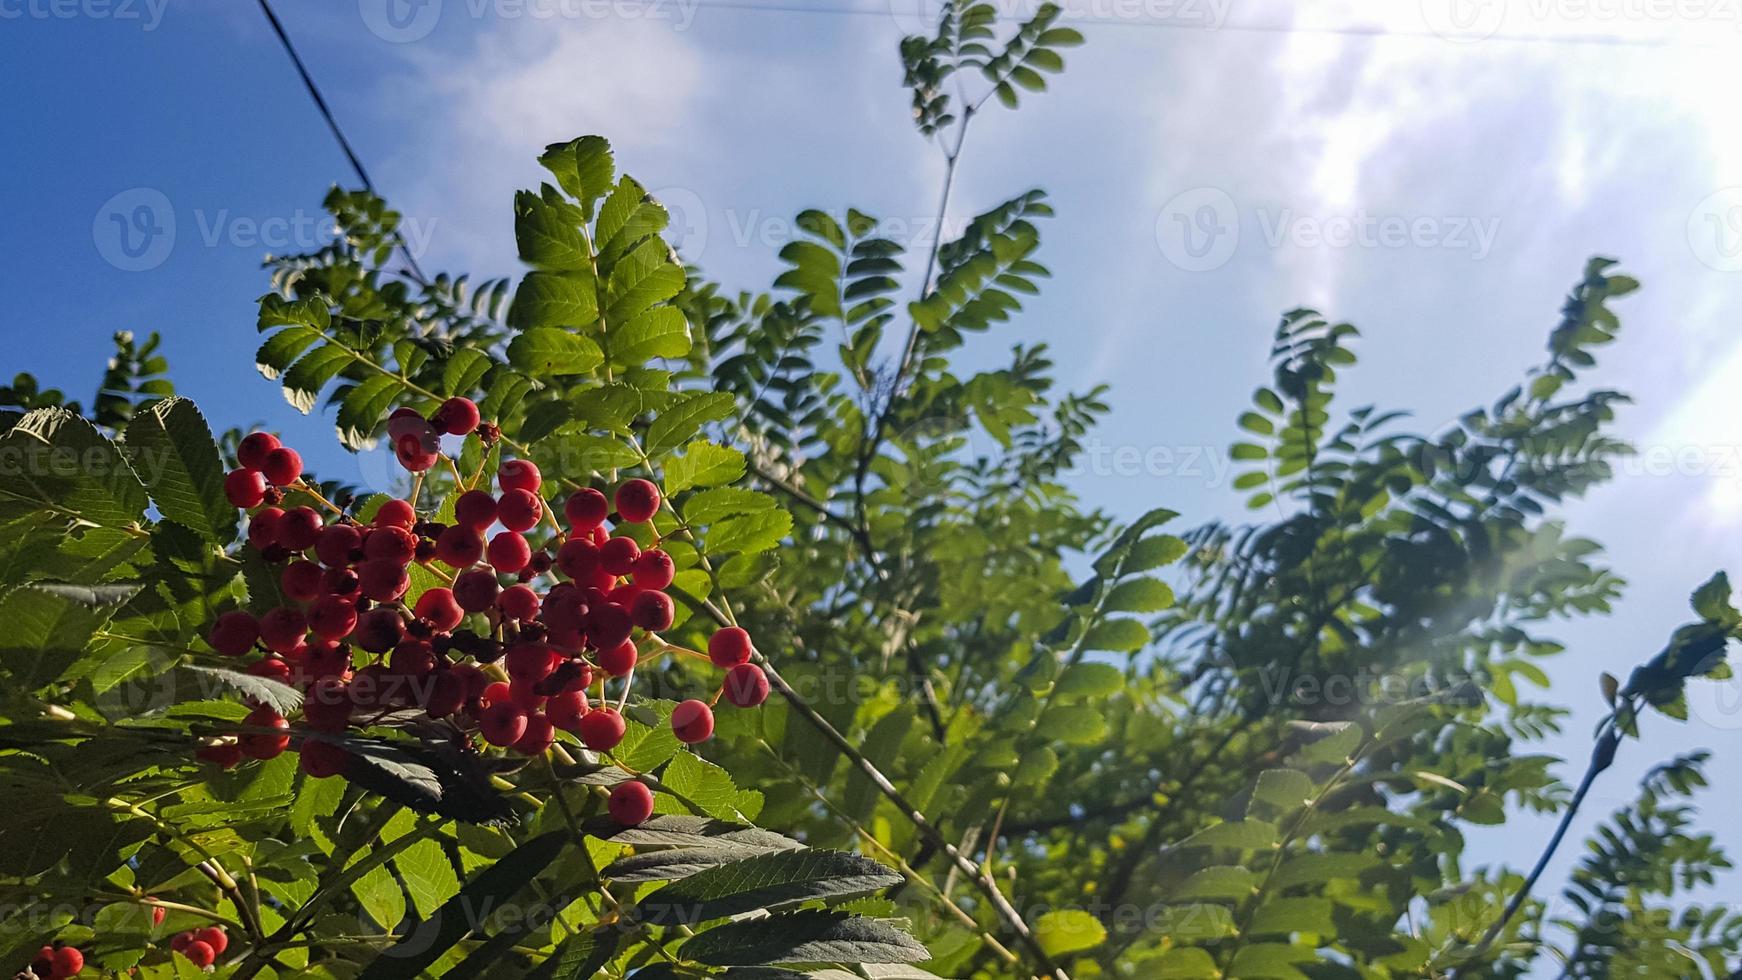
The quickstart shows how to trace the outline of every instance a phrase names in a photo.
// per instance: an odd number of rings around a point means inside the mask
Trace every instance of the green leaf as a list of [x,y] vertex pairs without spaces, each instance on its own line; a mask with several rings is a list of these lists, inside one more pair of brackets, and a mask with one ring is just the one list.
[[1071,705],[1056,705],[1045,712],[1038,721],[1037,730],[1042,736],[1071,745],[1087,745],[1096,743],[1106,735],[1106,724],[1100,710],[1090,705],[1075,704]]
[[1274,769],[1262,772],[1257,781],[1253,796],[1254,801],[1262,801],[1286,811],[1294,810],[1307,805],[1317,788],[1311,777],[1300,771],[1285,769]]
[[259,299],[258,330],[264,330],[282,326],[305,326],[324,332],[332,323],[327,298],[318,295],[299,299],[288,299],[277,293],[268,293]]
[[758,513],[775,509],[779,505],[772,495],[743,488],[731,487],[721,487],[696,493],[682,502],[681,511],[688,523],[698,526],[707,526],[724,517],[739,514]]
[[598,319],[598,309],[593,280],[590,276],[577,273],[531,272],[523,279],[510,306],[507,319],[510,326],[523,331],[541,327],[578,329],[588,327]]
[[1100,698],[1110,695],[1124,688],[1125,679],[1122,671],[1112,665],[1098,662],[1081,662],[1067,668],[1056,682],[1056,694],[1061,697],[1077,697]]
[[535,377],[553,377],[588,373],[603,363],[603,354],[594,342],[576,333],[553,327],[533,327],[514,337],[508,347],[507,353],[510,365]]
[[612,362],[637,367],[654,358],[678,358],[688,354],[692,346],[690,330],[682,311],[673,307],[660,307],[645,311],[620,325],[613,325],[605,339]]
[[696,435],[706,423],[727,419],[732,415],[736,405],[735,397],[725,391],[688,394],[670,404],[648,428],[644,448],[649,456],[658,458],[682,445]]
[[1150,639],[1149,631],[1140,621],[1127,618],[1105,619],[1090,629],[1083,642],[1084,649],[1123,652],[1135,651],[1147,645]]
[[336,426],[340,442],[348,448],[356,450],[365,446],[388,411],[408,390],[404,383],[393,377],[377,374],[364,380],[345,393],[336,417]]
[[123,527],[139,522],[148,504],[147,490],[115,445],[99,433],[89,421],[62,408],[31,410],[0,437],[0,457],[8,470],[5,481],[0,481],[0,503],[10,498],[107,527]]
[[1036,937],[1048,955],[1057,956],[1080,952],[1097,947],[1106,940],[1106,929],[1094,915],[1080,909],[1062,909],[1045,913],[1040,916],[1034,927]]
[[668,458],[664,464],[666,493],[676,494],[693,487],[713,487],[734,482],[744,475],[746,464],[744,455],[738,450],[703,441],[689,443],[683,454]]
[[533,838],[478,874],[431,916],[406,932],[405,936],[375,959],[360,973],[359,980],[407,980],[418,976],[470,932],[477,923],[478,910],[495,908],[506,902],[557,858],[567,843],[568,832],[553,832]]
[[1259,879],[1258,873],[1246,867],[1227,865],[1203,868],[1187,878],[1174,897],[1183,900],[1240,900],[1248,897],[1256,890]]
[[600,136],[585,136],[566,143],[548,145],[538,162],[554,175],[560,187],[580,202],[589,218],[592,214],[595,202],[611,191],[614,181],[614,161],[609,143]]
[[126,433],[126,448],[135,472],[143,478],[158,512],[212,542],[227,543],[235,539],[238,510],[226,500],[224,491],[225,465],[205,419],[190,400],[175,398],[158,402],[131,420]]
[[96,632],[140,589],[135,585],[82,586],[51,583],[30,583],[7,592],[0,600],[0,663],[27,691],[57,679],[82,654]]
[[515,197],[515,235],[520,257],[523,261],[541,271],[560,272],[591,272],[593,257],[579,226],[585,218],[578,209],[558,199],[555,203],[545,201],[531,191],[519,191]]
[[899,963],[924,961],[931,957],[927,948],[905,933],[883,923],[838,912],[810,910],[724,924],[687,940],[680,950],[684,957],[706,965],[727,966],[790,963]]
[[728,849],[742,853],[799,848],[798,843],[773,832],[704,817],[657,814],[637,827],[625,828],[604,817],[589,821],[585,828],[588,834],[605,841],[639,847]]
[[792,515],[784,510],[775,510],[724,518],[713,525],[706,537],[708,554],[741,553],[755,553],[773,548],[786,538],[792,527]]
[[1248,819],[1217,824],[1199,831],[1177,844],[1177,848],[1198,847],[1220,847],[1244,850],[1257,850],[1276,846],[1281,839],[1274,824],[1259,820]]
[[1151,613],[1170,608],[1174,602],[1174,594],[1171,588],[1165,583],[1153,578],[1139,578],[1126,581],[1114,587],[1108,595],[1103,606],[1104,610],[1110,612]]
[[527,975],[527,980],[594,980],[602,967],[612,959],[622,936],[618,929],[607,927],[593,932],[572,937],[552,955]]
[[1157,980],[1218,980],[1222,975],[1213,958],[1205,950],[1191,947],[1170,949],[1150,965]]
[[1248,944],[1240,948],[1228,970],[1230,980],[1304,980],[1308,975],[1295,968],[1295,964],[1318,962],[1319,957],[1315,949],[1279,944]]
[[1267,900],[1257,909],[1247,933],[1253,935],[1275,935],[1301,932],[1322,935],[1335,935],[1336,928],[1333,918],[1333,903],[1329,898],[1313,897],[1280,897]]
[[902,883],[903,876],[868,858],[839,851],[803,849],[771,852],[702,871],[678,883],[654,892],[639,904],[647,920],[662,924],[682,922],[692,926],[713,919],[810,900],[824,900],[867,894]]
[[283,393],[287,401],[301,413],[308,414],[316,403],[319,393],[341,370],[355,360],[347,349],[335,343],[325,343],[307,353],[286,371],[282,379]]
[[183,663],[179,669],[195,676],[210,684],[217,683],[249,700],[270,706],[282,715],[289,715],[301,707],[303,700],[301,692],[296,688],[275,680],[242,672]]

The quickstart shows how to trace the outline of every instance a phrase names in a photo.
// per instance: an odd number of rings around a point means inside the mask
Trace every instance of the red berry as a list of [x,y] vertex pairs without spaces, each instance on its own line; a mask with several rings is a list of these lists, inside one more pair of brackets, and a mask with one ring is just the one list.
[[634,479],[625,483],[618,488],[615,495],[615,504],[619,517],[624,521],[630,523],[646,523],[659,511],[662,499],[659,489],[650,481],[643,479]]
[[241,761],[243,754],[240,746],[232,743],[225,743],[217,745],[204,746],[196,750],[196,758],[202,761],[212,763],[225,770],[233,768]]
[[522,737],[515,742],[512,747],[515,752],[529,756],[541,755],[548,750],[554,741],[553,726],[550,720],[543,714],[528,714],[526,722],[526,729]]
[[312,778],[326,778],[342,775],[348,766],[350,754],[343,746],[310,738],[304,741],[299,752],[299,769]]
[[495,573],[486,569],[475,569],[460,573],[456,578],[453,588],[453,593],[459,607],[468,612],[482,612],[489,609],[497,600],[499,585]]
[[631,572],[635,585],[641,588],[651,590],[662,590],[671,584],[675,576],[675,565],[669,554],[662,550],[653,548],[641,552],[631,565]]
[[290,745],[289,722],[275,710],[267,706],[261,706],[253,710],[244,720],[243,724],[249,727],[275,729],[282,734],[248,733],[240,735],[239,742],[242,753],[257,760],[269,760],[283,753]]
[[410,529],[416,522],[415,510],[408,501],[397,499],[390,499],[381,505],[374,518],[374,523],[377,527],[394,526]]
[[436,554],[441,561],[456,569],[466,569],[478,563],[484,554],[485,544],[482,534],[468,527],[455,524],[443,531],[436,541]]
[[233,656],[241,655],[252,648],[259,636],[259,626],[255,617],[244,611],[231,611],[218,617],[208,634],[208,642],[217,652]]
[[52,970],[54,980],[63,980],[74,976],[83,970],[85,964],[84,957],[79,949],[69,946],[63,946],[54,950],[52,956],[53,965]]
[[296,649],[302,642],[308,630],[307,620],[302,612],[294,608],[282,607],[270,611],[259,620],[260,640],[270,649],[279,653],[288,653]]
[[486,531],[497,519],[497,503],[495,498],[484,490],[468,490],[455,501],[455,519],[457,523],[469,527],[478,532]]
[[500,572],[509,574],[516,573],[527,567],[531,560],[531,549],[524,536],[516,531],[502,531],[492,538],[487,549],[487,556],[490,564]]
[[249,544],[261,551],[276,543],[277,525],[284,515],[284,511],[276,507],[265,507],[256,512],[250,517],[247,535]]
[[519,489],[535,494],[541,487],[542,477],[537,466],[528,460],[510,460],[502,463],[497,475],[499,485],[502,490]]
[[421,677],[429,674],[435,669],[436,661],[433,649],[429,643],[418,639],[406,639],[395,646],[388,661],[392,673],[406,677]]
[[597,751],[608,751],[618,745],[623,739],[626,729],[622,716],[612,709],[605,706],[585,713],[579,723],[579,737],[588,748]]
[[288,663],[284,660],[273,658],[264,658],[250,665],[247,672],[252,675],[278,681],[282,683],[290,683],[292,676],[292,672]]
[[278,522],[275,535],[276,543],[293,553],[301,552],[313,546],[319,538],[323,527],[321,516],[310,507],[296,507],[286,512]]
[[371,559],[361,563],[356,567],[360,590],[365,597],[380,602],[391,602],[400,598],[408,590],[410,583],[409,574],[403,565],[387,559]]
[[725,695],[728,701],[737,707],[748,708],[759,706],[766,701],[770,691],[770,685],[765,673],[759,666],[749,663],[744,663],[731,668],[727,673],[724,685]]
[[437,430],[447,434],[462,436],[469,434],[478,426],[481,418],[478,407],[471,399],[463,397],[454,397],[443,402],[430,419]]
[[153,906],[150,912],[153,929],[161,927],[166,918],[166,909],[158,906]]
[[450,631],[459,625],[464,618],[465,612],[456,600],[453,591],[444,587],[434,587],[423,593],[416,602],[414,611],[417,617],[428,620],[438,632]]
[[180,953],[196,966],[202,969],[210,966],[216,961],[216,953],[209,944],[196,940],[187,943],[181,948]]
[[222,927],[211,926],[195,930],[193,937],[195,941],[203,942],[210,946],[216,955],[221,955],[228,949],[228,941],[227,934]]
[[512,746],[527,733],[527,712],[510,701],[495,701],[482,711],[479,720],[480,728],[484,737],[490,744],[500,747]]
[[467,699],[467,679],[452,669],[436,671],[431,678],[425,695],[422,700],[427,713],[433,718],[444,718],[459,711]]
[[638,650],[632,642],[625,640],[613,646],[602,650],[596,656],[599,668],[607,675],[613,677],[621,677],[627,674],[638,664]]
[[407,471],[420,472],[430,469],[439,458],[440,444],[437,428],[414,412],[407,414],[396,414],[389,419],[386,430],[397,460]]
[[709,638],[708,651],[710,658],[717,667],[726,668],[749,662],[752,655],[753,646],[749,634],[739,626],[721,628]]
[[310,630],[317,636],[327,640],[337,640],[349,635],[356,626],[358,616],[354,602],[340,595],[328,595],[316,601],[309,611],[308,622]]
[[577,532],[584,532],[601,525],[608,515],[610,507],[604,493],[592,488],[583,488],[574,492],[566,501],[564,507],[564,515],[571,528]]
[[712,711],[706,703],[692,698],[681,703],[675,708],[671,717],[671,724],[674,732],[679,740],[687,744],[695,744],[706,740],[712,736],[714,728],[714,721]]
[[536,684],[550,675],[560,658],[550,647],[536,643],[521,643],[508,650],[504,661],[506,669],[513,680],[527,684]]
[[303,470],[303,461],[295,450],[281,446],[267,454],[263,460],[260,468],[267,481],[276,486],[287,486],[294,483],[301,477]]
[[538,614],[540,605],[537,593],[527,585],[515,585],[503,591],[496,600],[496,605],[504,617],[513,620],[524,622],[534,619]]
[[512,531],[525,532],[536,526],[543,517],[543,503],[535,492],[523,489],[509,489],[503,493],[497,504],[497,516],[503,526]]
[[336,678],[342,680],[349,677],[351,668],[351,655],[348,647],[329,640],[323,640],[309,646],[304,656],[302,666],[303,673],[310,678]]
[[363,540],[363,551],[367,559],[390,561],[402,566],[408,564],[415,556],[418,540],[409,530],[398,526],[389,525],[371,530]]
[[343,732],[348,727],[353,701],[346,682],[335,675],[318,677],[309,687],[303,703],[304,720],[308,726],[318,731],[333,733]]
[[556,566],[566,576],[575,582],[583,582],[599,569],[600,555],[599,548],[586,538],[580,537],[572,537],[559,548],[556,558]]
[[262,468],[268,455],[281,446],[280,440],[269,432],[254,432],[242,439],[238,445],[237,459],[242,467],[258,470]]
[[225,495],[230,504],[238,508],[249,509],[257,506],[263,502],[268,487],[265,478],[260,472],[250,469],[238,469],[227,474],[224,483]]
[[590,608],[587,617],[586,626],[589,642],[598,649],[603,650],[619,645],[629,638],[634,626],[627,610],[619,604],[607,602]]
[[348,524],[335,524],[323,528],[314,546],[315,554],[322,564],[330,568],[338,568],[348,566],[352,559],[352,553],[362,545],[362,535],[356,527]]
[[600,549],[600,566],[608,573],[614,576],[620,576],[629,574],[640,555],[640,548],[633,539],[625,537],[616,537],[608,540]]
[[281,576],[281,586],[287,598],[300,602],[311,602],[321,595],[326,572],[317,563],[299,559],[288,564]]
[[486,704],[507,703],[512,702],[512,692],[511,685],[504,681],[493,681],[485,686],[479,698]]
[[579,733],[581,720],[588,713],[588,702],[584,692],[578,690],[560,694],[550,699],[546,706],[546,714],[555,728],[572,733]]
[[670,628],[674,620],[674,608],[671,598],[661,591],[644,591],[637,595],[630,606],[630,613],[633,624],[651,632],[658,632]]
[[457,664],[450,669],[448,673],[458,678],[462,683],[466,701],[473,700],[480,698],[488,683],[488,678],[479,667],[471,664]]
[[375,608],[360,617],[353,638],[359,647],[373,653],[383,653],[390,650],[402,640],[404,635],[404,620],[398,611],[390,608]]
[[622,826],[631,827],[640,825],[652,815],[654,804],[652,791],[644,784],[638,781],[628,781],[619,784],[611,792],[608,798],[607,808],[612,820]]

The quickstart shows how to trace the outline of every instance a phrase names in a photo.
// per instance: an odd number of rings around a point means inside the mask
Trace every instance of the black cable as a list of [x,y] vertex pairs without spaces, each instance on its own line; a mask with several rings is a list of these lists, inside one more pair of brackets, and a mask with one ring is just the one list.
[[[339,125],[322,93],[287,34],[282,24],[267,0],[257,0],[259,6],[298,73],[313,101],[365,189],[375,196],[380,196],[365,167]],[[421,283],[428,282],[406,241],[396,228],[392,234],[394,239],[416,279]]]

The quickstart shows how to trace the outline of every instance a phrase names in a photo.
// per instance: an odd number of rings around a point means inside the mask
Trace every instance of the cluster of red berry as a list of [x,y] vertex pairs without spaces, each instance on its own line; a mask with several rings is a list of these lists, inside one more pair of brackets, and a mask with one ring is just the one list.
[[228,947],[228,935],[221,926],[213,926],[178,933],[170,941],[169,945],[171,950],[189,960],[193,965],[202,969],[212,966]]
[[39,980],[62,980],[78,975],[84,968],[84,956],[80,950],[71,946],[57,943],[49,946],[43,946],[31,964],[30,971]]
[[[670,645],[656,635],[673,625],[674,559],[661,549],[605,529],[614,507],[614,526],[649,524],[662,507],[661,490],[645,478],[623,482],[610,500],[596,488],[575,489],[556,512],[547,509],[539,469],[527,460],[504,461],[496,475],[497,493],[475,486],[456,497],[451,524],[423,519],[407,501],[389,500],[365,523],[329,504],[331,521],[310,505],[283,509],[284,489],[293,486],[321,499],[301,478],[302,459],[268,433],[255,433],[242,440],[225,486],[231,504],[250,511],[247,539],[279,572],[285,604],[259,614],[237,610],[218,617],[207,635],[212,648],[227,655],[263,654],[248,670],[303,689],[302,723],[310,733],[299,747],[301,770],[317,778],[342,774],[350,759],[343,746],[319,738],[410,707],[453,722],[492,745],[535,756],[551,748],[557,730],[572,733],[591,750],[608,752],[624,738],[627,683],[615,709],[604,700],[605,678],[627,678],[644,653],[703,655],[727,674],[713,701],[723,697],[740,708],[760,705],[770,692],[768,678],[752,660],[752,639],[742,628],[726,627],[711,635],[706,655]],[[490,443],[498,436],[469,399],[453,398],[427,419],[405,408],[395,412],[386,426],[396,457],[409,471],[424,472],[440,457],[439,436],[479,433]],[[227,767],[248,758],[271,759],[291,747],[290,722],[268,706],[259,706],[244,723],[255,731],[204,746],[200,757]],[[678,739],[691,744],[709,739],[715,727],[711,702],[690,699],[678,705],[669,720]],[[610,811],[621,823],[640,823],[652,810],[648,787],[631,781],[612,793]],[[414,563],[447,582],[405,602]],[[542,523],[551,527],[537,548],[529,538]],[[586,693],[597,682],[596,703]]]

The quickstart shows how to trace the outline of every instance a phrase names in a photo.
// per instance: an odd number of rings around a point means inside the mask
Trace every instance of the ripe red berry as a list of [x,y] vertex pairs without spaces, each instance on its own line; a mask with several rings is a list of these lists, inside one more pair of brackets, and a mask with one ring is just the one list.
[[628,781],[617,785],[608,796],[607,809],[613,821],[625,827],[639,826],[651,816],[654,808],[653,793],[646,785],[638,781]]
[[422,640],[408,638],[395,646],[388,661],[392,673],[406,677],[421,677],[432,672],[436,665],[436,657],[430,644]]
[[546,714],[555,728],[572,733],[579,733],[581,720],[588,713],[588,702],[584,692],[578,690],[559,694],[551,698],[546,706]]
[[247,534],[249,544],[262,551],[276,543],[277,525],[284,515],[284,511],[276,507],[265,507],[256,512],[250,517]]
[[415,510],[409,502],[399,499],[390,499],[381,505],[375,516],[374,522],[377,527],[394,526],[410,529],[416,522]]
[[348,725],[353,702],[346,682],[336,676],[327,675],[317,678],[309,687],[303,703],[303,713],[305,724],[318,731],[336,733],[343,732]]
[[319,538],[323,527],[321,516],[310,507],[297,507],[286,511],[277,524],[275,536],[276,543],[293,553],[301,552],[313,546]]
[[497,600],[499,585],[495,573],[486,569],[475,569],[460,573],[456,578],[453,588],[453,594],[459,606],[467,612],[482,612],[489,609]]
[[342,595],[327,595],[316,601],[309,611],[308,622],[310,630],[317,636],[327,640],[337,640],[349,635],[356,626],[358,617],[354,603]]
[[508,747],[519,741],[527,732],[527,716],[524,710],[509,700],[492,702],[480,715],[479,722],[482,734],[490,744],[500,747]]
[[307,560],[299,559],[288,564],[281,576],[281,586],[286,597],[299,602],[311,602],[322,594],[325,572],[320,565]]
[[455,502],[455,519],[457,523],[469,527],[478,532],[486,531],[497,519],[497,503],[495,498],[486,491],[477,489],[464,492]]
[[412,532],[399,526],[390,525],[372,529],[363,540],[363,550],[366,558],[394,562],[402,566],[408,564],[415,556],[418,540]]
[[343,746],[310,738],[304,741],[300,749],[298,762],[301,771],[313,778],[327,778],[342,775],[349,764],[350,754]]
[[467,700],[467,682],[464,676],[451,669],[437,670],[431,677],[426,693],[422,700],[427,713],[433,718],[442,718],[458,712]]
[[652,519],[660,507],[662,498],[658,487],[650,481],[643,479],[634,479],[623,484],[617,489],[614,500],[618,515],[624,521],[630,523],[644,523]]
[[228,941],[227,934],[222,927],[212,926],[194,930],[193,941],[203,942],[210,946],[216,955],[221,955],[228,949]]
[[540,605],[537,593],[527,585],[515,585],[503,591],[496,600],[496,606],[503,616],[509,619],[524,622],[534,619],[538,614]]
[[675,708],[671,717],[671,724],[674,732],[679,740],[687,744],[695,744],[706,740],[712,736],[714,728],[714,721],[712,711],[706,703],[692,698],[681,703]]
[[227,770],[235,767],[241,761],[243,754],[239,745],[232,743],[222,743],[217,745],[203,746],[195,751],[196,759],[217,765],[219,768]]
[[279,653],[288,653],[296,649],[302,642],[308,630],[306,616],[299,610],[288,607],[281,607],[270,611],[259,619],[260,640],[270,649]]
[[246,733],[238,737],[242,753],[257,760],[269,760],[283,753],[288,747],[290,742],[288,721],[275,710],[266,705],[254,709],[244,720],[243,725],[255,728],[275,729],[282,734]]
[[638,651],[634,644],[627,639],[613,646],[602,650],[596,656],[597,665],[604,673],[612,677],[621,677],[627,674],[638,664]]
[[383,653],[390,650],[402,640],[404,635],[404,620],[397,610],[389,608],[375,608],[360,617],[353,638],[359,647],[373,653]]
[[542,477],[537,466],[528,460],[507,460],[500,465],[497,476],[500,488],[504,491],[518,489],[536,494],[542,484]]
[[254,432],[242,439],[238,445],[237,458],[242,467],[258,470],[262,468],[268,455],[281,446],[280,440],[269,432]]
[[586,625],[589,643],[602,651],[616,646],[627,640],[632,632],[633,624],[628,611],[619,604],[608,602],[589,608]]
[[567,500],[564,505],[564,516],[571,528],[576,532],[586,532],[602,524],[609,514],[610,506],[604,494],[598,490],[589,487],[576,490]]
[[484,554],[485,544],[482,534],[468,527],[455,525],[443,531],[436,541],[436,555],[442,562],[456,569],[466,569],[478,563]]
[[658,632],[670,628],[674,620],[674,608],[671,598],[661,591],[644,591],[635,596],[630,608],[631,619],[634,625],[651,632]]
[[481,419],[478,407],[471,399],[463,397],[454,397],[442,402],[430,420],[438,431],[448,434],[462,436],[469,434],[477,427]]
[[582,582],[589,578],[599,568],[600,558],[599,548],[586,538],[577,536],[569,539],[557,550],[556,567],[566,576],[576,582]]
[[490,541],[487,550],[487,556],[490,564],[500,572],[509,574],[516,573],[527,567],[531,560],[532,554],[530,546],[523,535],[514,531],[503,531],[494,536]]
[[160,927],[166,919],[167,910],[159,906],[153,906],[150,911],[152,924],[153,929]]
[[378,602],[391,602],[398,599],[409,589],[410,581],[408,572],[403,565],[387,559],[371,559],[360,563],[356,568],[359,580],[359,588],[363,596]]
[[351,562],[353,552],[362,545],[362,535],[355,526],[347,524],[335,524],[323,528],[314,545],[315,555],[322,564],[330,568],[338,568],[346,566]]
[[224,483],[225,497],[231,505],[244,509],[250,509],[257,506],[263,502],[267,488],[265,477],[258,471],[250,469],[238,469],[227,474]]
[[526,729],[522,737],[515,742],[512,747],[515,752],[529,756],[541,755],[549,749],[554,740],[554,732],[552,723],[545,715],[533,713],[527,716]]
[[765,673],[759,666],[749,663],[744,663],[731,668],[727,673],[724,685],[725,696],[735,707],[748,708],[759,706],[766,701],[770,691],[770,685]]
[[730,668],[750,661],[753,647],[749,633],[740,627],[733,626],[723,628],[715,632],[709,639],[708,650],[710,658],[715,665],[722,668]]
[[539,643],[521,643],[507,651],[504,661],[506,669],[513,680],[530,685],[544,680],[554,670],[559,657],[551,648]]
[[208,643],[219,653],[235,656],[245,653],[252,648],[259,636],[259,626],[255,617],[244,611],[233,611],[219,615],[208,634]]
[[653,590],[662,590],[671,584],[675,577],[675,565],[669,554],[657,548],[653,548],[641,552],[633,562],[631,568],[634,584],[642,589]]
[[396,414],[388,420],[387,433],[397,460],[409,472],[423,472],[433,467],[439,458],[440,445],[438,430],[431,423],[412,412],[408,414]]
[[632,570],[636,561],[640,556],[640,548],[633,539],[625,537],[616,537],[607,540],[600,550],[600,565],[608,573],[614,576],[628,575]]
[[269,483],[281,487],[293,484],[301,477],[303,470],[303,461],[295,450],[281,446],[266,455],[262,462],[260,469]]
[[622,716],[616,711],[607,707],[600,707],[586,713],[580,721],[578,734],[583,743],[590,749],[597,751],[608,751],[618,745],[623,739],[626,729]]
[[425,592],[418,598],[414,610],[417,617],[428,620],[438,632],[450,631],[459,625],[464,618],[465,612],[456,600],[453,591],[444,587],[434,587]]
[[250,665],[247,671],[251,675],[278,681],[282,683],[290,683],[292,676],[292,671],[288,663],[284,660],[273,658],[264,658]]
[[85,962],[82,953],[79,949],[69,946],[63,946],[51,950],[50,977],[44,980],[64,980],[75,976],[84,969]]
[[209,944],[194,939],[186,944],[178,951],[197,967],[203,969],[212,965],[216,959],[216,953]]
[[543,517],[543,503],[535,492],[522,489],[509,489],[503,493],[497,504],[497,516],[503,526],[512,531],[525,532],[536,526]]
[[481,699],[486,705],[498,703],[510,703],[512,699],[512,690],[510,684],[505,681],[493,681],[486,685],[481,694]]

